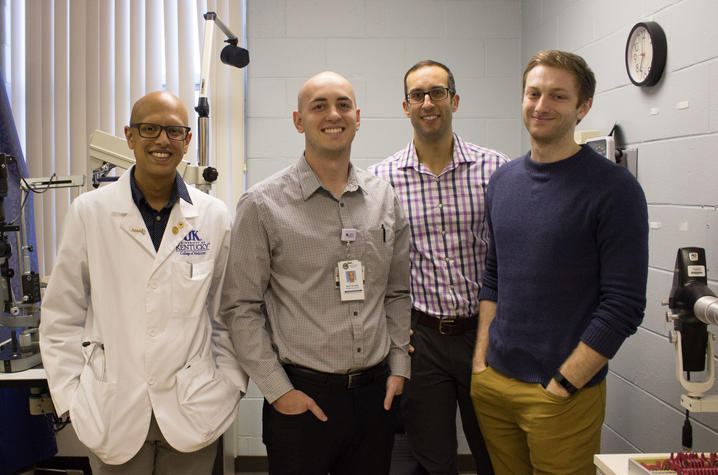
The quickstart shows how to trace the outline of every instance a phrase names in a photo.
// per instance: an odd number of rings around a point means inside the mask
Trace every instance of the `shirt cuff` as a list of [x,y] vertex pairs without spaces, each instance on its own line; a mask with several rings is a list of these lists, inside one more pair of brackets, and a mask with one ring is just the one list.
[[288,377],[283,369],[279,368],[260,380],[255,378],[253,378],[262,393],[270,404],[274,402],[282,396],[294,388]]
[[395,376],[402,376],[407,379],[410,379],[411,369],[411,360],[407,352],[399,348],[395,348],[390,351],[388,358],[388,363],[390,371],[390,375]]

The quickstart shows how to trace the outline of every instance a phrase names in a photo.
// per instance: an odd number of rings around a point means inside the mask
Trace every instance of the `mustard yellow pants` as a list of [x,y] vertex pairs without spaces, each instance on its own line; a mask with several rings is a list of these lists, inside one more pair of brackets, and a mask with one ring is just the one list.
[[550,393],[537,383],[526,383],[507,376],[490,367],[472,375],[471,396],[480,426],[496,475],[527,475],[596,474],[592,456],[600,451],[600,439],[606,404],[606,385],[605,380],[598,385],[581,389],[572,396],[565,398]]

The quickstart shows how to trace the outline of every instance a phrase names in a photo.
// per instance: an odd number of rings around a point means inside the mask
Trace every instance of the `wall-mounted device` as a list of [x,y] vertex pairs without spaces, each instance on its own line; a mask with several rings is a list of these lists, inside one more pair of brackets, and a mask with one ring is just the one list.
[[591,147],[598,153],[610,160],[628,169],[631,174],[638,179],[638,166],[637,162],[638,152],[636,148],[625,148],[620,145],[622,142],[622,132],[619,124],[615,124],[607,136],[603,136],[587,137],[583,143]]
[[587,139],[585,143],[590,146],[593,150],[607,158],[612,161],[617,162],[615,141],[612,136],[602,136],[598,137]]
[[[674,271],[673,283],[668,301],[661,302],[672,310],[666,314],[667,322],[673,322],[674,328],[671,332],[671,341],[674,345],[676,354],[676,377],[687,392],[681,396],[680,404],[686,409],[686,422],[684,426],[684,448],[691,448],[692,440],[688,412],[718,412],[718,395],[705,395],[713,387],[715,379],[715,367],[713,346],[714,336],[708,329],[708,325],[718,325],[718,298],[707,285],[706,258],[704,248],[686,247],[678,250]],[[696,380],[697,374],[703,373],[703,380]]]
[[[198,103],[195,109],[198,114],[198,166],[190,165],[188,161],[182,160],[177,169],[186,183],[194,185],[207,193],[218,176],[218,171],[213,167],[208,165],[209,135],[209,109],[208,94],[214,35],[213,26],[217,26],[226,36],[225,45],[220,54],[220,60],[225,64],[241,69],[249,63],[249,52],[238,45],[239,39],[219,18],[215,12],[210,11],[202,15],[206,21],[204,35],[204,47],[202,52],[199,96]],[[96,188],[104,181],[113,181],[118,178],[106,176],[114,167],[129,169],[135,162],[134,156],[124,139],[97,130],[92,134],[89,145],[90,165],[92,172],[92,184]]]
[[199,188],[207,191],[209,187],[204,188],[197,182],[200,180],[211,183],[217,179],[219,173],[212,167],[208,166],[209,136],[209,84],[211,64],[210,60],[212,52],[214,35],[212,25],[217,26],[227,38],[224,42],[228,44],[221,51],[220,59],[223,63],[240,69],[246,67],[250,60],[249,52],[245,49],[238,46],[238,38],[219,18],[215,12],[208,11],[203,16],[206,21],[205,27],[202,57],[201,62],[200,82],[198,102],[195,110],[198,114],[198,126],[197,130],[198,140],[198,166],[196,172],[190,170],[196,177],[189,177],[196,181],[189,181],[185,178],[188,183],[197,183]]

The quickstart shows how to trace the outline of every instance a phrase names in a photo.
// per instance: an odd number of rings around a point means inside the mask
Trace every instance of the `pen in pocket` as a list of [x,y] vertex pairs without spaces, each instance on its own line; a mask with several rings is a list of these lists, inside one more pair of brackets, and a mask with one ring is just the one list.
[[[99,341],[82,341],[82,347],[85,348],[91,347],[87,356],[87,364],[91,369],[95,377],[99,381],[105,381],[105,359],[104,350],[105,348],[103,343]],[[98,347],[101,351],[96,353]]]
[[94,344],[98,346],[102,349],[104,350],[104,345],[102,342],[96,341],[83,341],[82,344],[83,347],[87,347],[91,345],[92,344]]

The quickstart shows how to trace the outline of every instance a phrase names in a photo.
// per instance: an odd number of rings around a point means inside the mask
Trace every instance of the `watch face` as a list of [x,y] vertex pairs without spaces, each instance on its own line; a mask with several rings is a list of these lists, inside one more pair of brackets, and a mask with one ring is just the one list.
[[647,29],[643,26],[637,26],[632,32],[628,40],[627,55],[626,61],[629,75],[635,83],[641,83],[647,78],[650,72],[653,58],[653,49],[652,40]]

